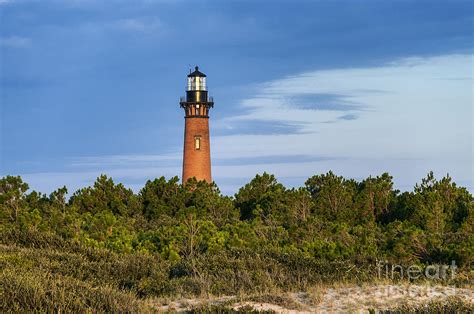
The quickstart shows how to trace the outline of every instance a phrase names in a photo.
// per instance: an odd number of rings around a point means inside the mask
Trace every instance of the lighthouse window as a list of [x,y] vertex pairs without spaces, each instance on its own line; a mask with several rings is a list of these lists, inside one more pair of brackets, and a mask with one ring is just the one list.
[[200,150],[201,146],[201,137],[199,136],[197,136],[194,138],[195,150]]

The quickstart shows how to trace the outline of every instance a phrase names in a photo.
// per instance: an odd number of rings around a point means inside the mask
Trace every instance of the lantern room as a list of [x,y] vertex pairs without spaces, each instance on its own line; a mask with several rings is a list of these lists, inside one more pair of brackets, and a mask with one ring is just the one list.
[[195,71],[189,74],[188,77],[188,82],[187,91],[205,91],[207,90],[206,81],[206,76],[204,73],[200,72],[198,66],[195,66]]
[[198,66],[196,66],[195,71],[189,74],[187,78],[188,85],[186,92],[186,96],[180,99],[180,103],[181,107],[185,109],[185,117],[203,117],[207,118],[208,116],[209,109],[213,107],[213,101],[212,97],[208,97],[208,93],[206,83],[206,76],[204,73],[200,72]]

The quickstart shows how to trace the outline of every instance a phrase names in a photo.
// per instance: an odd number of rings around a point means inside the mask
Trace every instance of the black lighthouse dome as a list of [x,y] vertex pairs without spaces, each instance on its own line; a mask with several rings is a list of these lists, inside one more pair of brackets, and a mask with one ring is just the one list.
[[199,67],[197,66],[195,66],[195,71],[189,74],[188,77],[205,77],[207,76],[203,73],[199,71]]

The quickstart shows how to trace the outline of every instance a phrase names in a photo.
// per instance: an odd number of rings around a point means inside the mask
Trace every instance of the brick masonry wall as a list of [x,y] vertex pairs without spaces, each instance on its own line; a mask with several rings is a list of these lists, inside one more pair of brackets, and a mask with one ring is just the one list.
[[[197,117],[186,117],[185,122],[184,149],[183,154],[183,175],[182,173],[183,182],[187,182],[188,178],[194,177],[198,180],[205,180],[212,183],[211,172],[210,148],[209,127],[209,118]],[[200,149],[196,151],[194,142],[196,136],[200,136]]]

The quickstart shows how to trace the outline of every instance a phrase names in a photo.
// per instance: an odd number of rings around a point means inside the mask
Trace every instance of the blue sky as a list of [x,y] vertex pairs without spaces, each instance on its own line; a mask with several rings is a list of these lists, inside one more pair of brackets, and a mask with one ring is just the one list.
[[32,188],[48,193],[65,183],[71,191],[91,183],[102,172],[137,191],[150,177],[180,175],[184,119],[178,101],[184,93],[185,81],[189,68],[197,64],[208,76],[208,87],[215,100],[215,107],[211,113],[211,148],[214,178],[224,193],[231,194],[255,175],[264,171],[273,173],[287,186],[300,186],[310,176],[332,170],[338,174],[358,179],[388,171],[393,175],[397,188],[408,191],[432,169],[438,177],[448,173],[460,184],[473,190],[473,7],[471,1],[177,1],[165,0],[104,1],[88,0],[0,0],[0,56],[1,148],[0,175],[22,175]]

